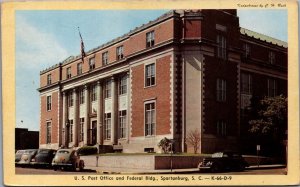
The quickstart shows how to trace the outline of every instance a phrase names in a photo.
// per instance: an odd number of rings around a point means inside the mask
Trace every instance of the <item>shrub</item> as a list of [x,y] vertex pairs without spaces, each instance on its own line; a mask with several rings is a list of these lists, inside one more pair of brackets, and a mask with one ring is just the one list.
[[158,148],[159,147],[162,149],[163,153],[168,153],[170,150],[171,139],[170,141],[169,139],[165,137],[166,138],[164,138],[161,140],[160,141],[158,144]]
[[86,146],[82,147],[77,150],[79,155],[87,155],[96,154],[98,150],[97,149],[96,147],[90,146]]

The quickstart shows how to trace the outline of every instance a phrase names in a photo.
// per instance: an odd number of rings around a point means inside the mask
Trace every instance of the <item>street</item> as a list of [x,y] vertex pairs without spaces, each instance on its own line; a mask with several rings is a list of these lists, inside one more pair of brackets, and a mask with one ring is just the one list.
[[[84,175],[84,174],[88,175],[95,174],[99,175],[99,173],[97,173],[93,170],[88,170],[86,169],[80,172],[78,170],[77,172],[71,171],[63,171],[59,170],[55,171],[51,169],[44,169],[26,168],[16,167],[15,172],[16,170],[16,174],[35,174],[39,175],[43,174],[58,175],[76,175],[80,174]],[[215,174],[238,175],[284,175],[285,173],[285,168],[265,168],[263,169],[246,169],[245,171],[239,172],[227,172],[217,173]],[[184,174],[197,174],[212,175],[215,173],[197,172],[189,172],[187,173],[181,173]]]

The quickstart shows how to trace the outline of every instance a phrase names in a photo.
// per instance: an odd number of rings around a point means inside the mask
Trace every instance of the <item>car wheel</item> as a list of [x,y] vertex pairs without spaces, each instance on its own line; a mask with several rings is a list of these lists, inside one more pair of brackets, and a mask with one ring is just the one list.
[[238,169],[240,171],[244,171],[245,167],[245,165],[243,164],[239,164]]
[[56,171],[57,169],[57,167],[53,166],[53,170]]
[[221,168],[220,167],[218,164],[213,164],[210,170],[211,170],[211,172],[215,173],[220,171]]

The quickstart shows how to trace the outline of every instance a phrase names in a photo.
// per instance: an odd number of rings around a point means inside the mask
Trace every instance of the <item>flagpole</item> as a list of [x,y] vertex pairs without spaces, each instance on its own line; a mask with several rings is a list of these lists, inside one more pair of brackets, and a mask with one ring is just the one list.
[[83,64],[84,62],[84,58],[86,55],[85,51],[84,50],[84,43],[80,32],[80,28],[78,26],[78,30],[81,41],[81,57]]

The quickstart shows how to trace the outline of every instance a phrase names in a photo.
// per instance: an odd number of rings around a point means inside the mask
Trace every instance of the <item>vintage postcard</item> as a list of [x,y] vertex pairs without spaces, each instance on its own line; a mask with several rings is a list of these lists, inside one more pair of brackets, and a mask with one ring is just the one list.
[[4,184],[14,186],[170,186],[239,185],[299,185],[299,103],[298,6],[297,1],[176,1],[25,1],[5,2],[1,4],[3,121],[3,170]]

